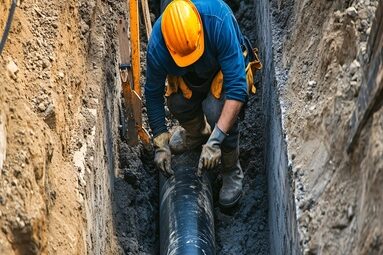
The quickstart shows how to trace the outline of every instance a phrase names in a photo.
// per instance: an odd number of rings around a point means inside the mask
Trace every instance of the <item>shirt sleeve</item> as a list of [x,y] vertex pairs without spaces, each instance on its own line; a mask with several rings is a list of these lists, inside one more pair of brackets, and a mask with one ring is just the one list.
[[149,123],[151,129],[154,137],[162,133],[167,131],[165,120],[164,97],[165,88],[166,72],[161,64],[158,60],[158,56],[154,53],[148,47],[147,58],[147,66],[146,75],[145,92],[146,104]]
[[224,84],[224,88],[226,99],[230,99],[239,101],[246,102],[248,95],[247,84],[246,80],[244,59],[240,44],[239,38],[243,38],[236,20],[233,14],[229,12],[222,21],[220,29],[215,31],[220,31],[215,36],[215,40],[217,47],[218,60],[220,64],[223,74]]

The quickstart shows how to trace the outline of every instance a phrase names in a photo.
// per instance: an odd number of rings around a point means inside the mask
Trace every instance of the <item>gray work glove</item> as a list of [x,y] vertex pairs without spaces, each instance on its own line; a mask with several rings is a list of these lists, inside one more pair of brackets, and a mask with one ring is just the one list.
[[174,174],[173,170],[171,168],[171,152],[169,147],[169,143],[170,135],[168,132],[164,132],[154,138],[153,141],[155,150],[155,154],[154,161],[157,167],[158,168],[162,171],[165,176],[169,177]]
[[215,127],[210,136],[206,144],[204,145],[203,146],[199,161],[197,173],[198,177],[202,175],[202,170],[204,169],[208,170],[213,168],[217,166],[219,164],[221,157],[221,151],[220,146],[222,142],[223,142],[227,135],[222,131],[219,129],[217,125],[215,125]]

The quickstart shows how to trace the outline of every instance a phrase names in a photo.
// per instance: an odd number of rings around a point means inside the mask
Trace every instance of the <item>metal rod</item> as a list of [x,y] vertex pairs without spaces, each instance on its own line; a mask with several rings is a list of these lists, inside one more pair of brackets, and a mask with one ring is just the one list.
[[170,254],[174,255],[215,254],[215,240],[213,210],[211,185],[206,174],[202,177],[197,177],[196,173],[199,154],[192,152],[189,153],[173,157],[172,162],[172,167],[175,175],[168,179],[161,174],[160,181],[160,255],[166,255]]

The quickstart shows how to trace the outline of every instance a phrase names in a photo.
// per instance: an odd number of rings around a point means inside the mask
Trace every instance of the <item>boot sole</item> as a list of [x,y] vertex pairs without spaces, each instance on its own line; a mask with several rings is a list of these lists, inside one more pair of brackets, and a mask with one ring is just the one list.
[[243,192],[240,192],[237,196],[237,198],[232,202],[227,204],[223,203],[220,200],[219,202],[220,206],[226,209],[234,207],[240,200],[242,198]]

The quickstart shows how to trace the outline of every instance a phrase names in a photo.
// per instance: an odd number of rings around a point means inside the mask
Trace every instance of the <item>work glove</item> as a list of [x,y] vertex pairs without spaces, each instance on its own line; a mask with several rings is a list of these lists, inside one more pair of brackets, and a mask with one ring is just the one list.
[[211,169],[215,167],[219,164],[221,157],[221,151],[220,146],[222,142],[223,142],[227,135],[222,131],[219,129],[217,125],[215,125],[215,127],[210,136],[206,144],[204,145],[203,146],[199,161],[197,173],[198,177],[202,175],[202,170],[207,170]]
[[169,177],[174,174],[173,170],[171,168],[171,152],[169,147],[169,143],[170,135],[168,132],[164,132],[154,138],[153,141],[155,150],[155,154],[154,161],[156,165],[163,173],[166,177]]

